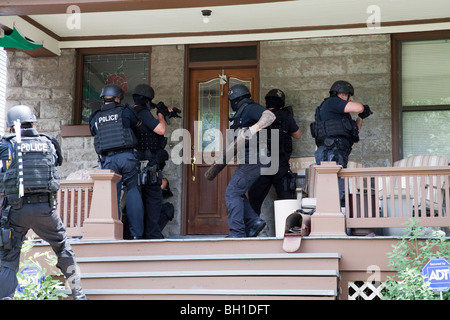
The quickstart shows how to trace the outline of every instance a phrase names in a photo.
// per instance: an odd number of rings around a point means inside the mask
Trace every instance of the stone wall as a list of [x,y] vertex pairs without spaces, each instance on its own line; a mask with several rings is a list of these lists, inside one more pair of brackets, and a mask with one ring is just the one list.
[[40,132],[55,136],[61,143],[60,130],[61,125],[72,123],[72,113],[74,103],[75,81],[75,50],[63,50],[60,57],[33,58],[22,52],[8,50],[7,54],[8,61],[7,68],[6,110],[17,104],[24,104],[32,108],[38,119],[36,126]]

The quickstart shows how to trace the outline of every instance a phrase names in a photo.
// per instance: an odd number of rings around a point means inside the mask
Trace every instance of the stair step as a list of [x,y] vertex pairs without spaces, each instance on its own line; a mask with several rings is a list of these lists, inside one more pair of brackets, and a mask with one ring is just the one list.
[[300,253],[296,254],[282,253],[276,254],[209,254],[187,255],[159,255],[151,256],[116,256],[94,257],[81,257],[77,258],[77,262],[110,262],[133,261],[159,261],[182,260],[240,260],[269,259],[340,259],[341,255],[338,253]]
[[109,272],[125,272],[132,271],[136,272],[159,271],[175,271],[179,270],[194,271],[199,269],[206,270],[222,270],[245,269],[253,270],[266,269],[277,269],[282,268],[283,270],[314,269],[332,269],[337,270],[339,265],[339,255],[335,254],[323,255],[305,255],[273,254],[269,255],[263,254],[255,255],[194,255],[150,256],[135,256],[81,257],[76,259],[82,273]]
[[[232,289],[228,290],[218,289],[86,289],[85,292],[87,296],[97,299],[101,298],[104,299],[148,299],[150,295],[154,299],[164,299],[162,298],[173,299],[175,295],[182,299],[191,298],[197,296],[202,296],[202,299],[218,298],[223,299],[227,296],[231,296],[234,299],[240,297],[244,297],[247,299],[252,296],[260,298],[265,297],[272,299],[276,297],[280,297],[285,300],[288,297],[303,297],[307,299],[316,298],[324,298],[335,299],[337,295],[337,290],[304,290],[300,289],[296,290],[241,290]],[[70,292],[66,290],[66,294],[70,294]]]
[[90,273],[82,273],[81,275],[82,279],[97,278],[125,278],[148,277],[211,277],[215,276],[219,277],[234,276],[291,276],[308,277],[312,276],[327,277],[325,276],[339,277],[339,274],[337,270],[286,270],[219,270],[209,271],[211,270],[203,271],[183,271],[161,272],[112,272]]

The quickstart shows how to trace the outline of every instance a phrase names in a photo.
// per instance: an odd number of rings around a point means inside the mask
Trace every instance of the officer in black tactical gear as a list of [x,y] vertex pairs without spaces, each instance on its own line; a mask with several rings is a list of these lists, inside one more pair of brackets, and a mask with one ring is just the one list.
[[58,259],[57,266],[68,280],[75,300],[87,300],[81,286],[80,277],[77,270],[74,254],[66,237],[66,230],[55,208],[56,204],[55,197],[59,187],[59,176],[55,167],[62,164],[63,159],[60,147],[56,139],[39,133],[33,126],[36,119],[30,108],[24,105],[16,105],[8,111],[6,124],[13,134],[2,138],[0,149],[1,168],[0,177],[0,191],[2,198],[2,209],[0,223],[0,299],[13,298],[18,282],[16,276],[19,266],[22,244],[25,239],[27,232],[31,229],[41,238],[50,244]]
[[[146,84],[140,84],[134,89],[133,94],[134,105],[133,109],[142,121],[142,125],[138,127],[136,131],[138,156],[139,161],[147,161],[146,167],[142,169],[140,177],[140,182],[142,189],[142,193],[145,210],[144,223],[144,239],[162,239],[163,237],[159,224],[163,199],[161,186],[162,180],[162,170],[168,157],[168,153],[164,149],[168,140],[164,136],[166,129],[166,124],[165,117],[171,111],[167,108],[157,108],[152,102],[155,94],[153,88]],[[157,109],[157,120],[151,113],[152,107]]]
[[140,169],[140,163],[136,156],[136,151],[137,141],[134,130],[143,124],[141,122],[131,107],[121,105],[120,103],[123,98],[123,93],[121,88],[115,84],[105,85],[101,93],[101,97],[103,103],[100,109],[92,113],[89,118],[90,129],[91,133],[94,137],[94,147],[99,157],[102,169],[109,169],[122,176],[121,180],[117,184],[117,190],[119,214],[120,216],[120,208],[121,186],[123,185],[126,195],[126,201],[127,215],[131,239],[143,239],[144,227],[143,222],[144,208],[141,195],[138,184],[138,180]]
[[[246,144],[245,153],[245,163],[239,164],[230,180],[226,190],[225,197],[228,213],[228,223],[230,231],[228,237],[232,238],[247,237],[256,237],[262,230],[266,224],[255,212],[252,208],[246,196],[246,193],[260,175],[262,166],[259,159],[259,155],[256,155],[257,160],[255,164],[248,160],[251,156],[249,148]],[[256,135],[257,132],[271,124],[275,119],[275,115],[269,110],[252,100],[249,89],[243,85],[235,85],[229,89],[228,98],[232,108],[236,113],[229,119],[233,122],[229,127],[237,131],[238,139],[242,138],[247,140]]]
[[[359,142],[359,134],[362,124],[362,119],[364,119],[372,114],[369,106],[358,102],[354,102],[350,99],[354,94],[354,88],[349,82],[340,80],[333,83],[329,91],[330,97],[326,98],[316,110],[315,118],[315,122],[311,124],[311,133],[315,140],[317,147],[315,154],[316,163],[319,165],[321,161],[334,161],[345,168],[347,167],[348,159],[351,152],[353,143]],[[339,179],[339,187],[341,207],[345,207],[344,194],[344,183],[343,179]],[[358,117],[356,121],[352,119],[350,113],[358,113]]]
[[[252,186],[248,192],[249,200],[252,207],[259,216],[261,212],[261,207],[265,198],[273,184],[277,195],[277,199],[290,199],[294,198],[295,186],[295,177],[289,169],[289,160],[292,153],[292,137],[300,140],[301,132],[293,117],[292,107],[285,107],[285,95],[283,91],[279,89],[272,89],[265,95],[266,107],[275,114],[276,118],[274,122],[268,127],[268,154],[271,158],[275,157],[279,158],[279,167],[277,173],[273,175],[261,175],[258,179]],[[271,130],[279,130],[279,150],[271,150]]]

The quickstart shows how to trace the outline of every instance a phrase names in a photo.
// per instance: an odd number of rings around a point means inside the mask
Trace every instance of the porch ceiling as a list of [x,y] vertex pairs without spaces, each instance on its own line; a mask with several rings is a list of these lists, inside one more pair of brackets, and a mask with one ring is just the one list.
[[[221,0],[212,2],[205,0],[99,0],[95,1],[79,0],[72,1],[56,0],[15,0],[0,2],[0,25],[5,29],[16,26],[23,35],[36,42],[44,42],[44,47],[55,54],[62,48],[172,44],[267,40],[341,35],[403,32],[450,29],[450,2],[446,0],[435,0],[431,1],[415,0],[315,0],[280,1],[274,0]],[[366,26],[379,11],[381,28],[371,29]],[[211,9],[212,13],[208,24],[203,23],[201,9]]]

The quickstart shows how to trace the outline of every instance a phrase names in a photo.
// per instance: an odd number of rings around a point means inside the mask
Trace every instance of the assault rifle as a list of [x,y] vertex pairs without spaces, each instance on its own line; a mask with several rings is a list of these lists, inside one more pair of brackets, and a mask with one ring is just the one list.
[[181,116],[179,115],[181,112],[181,110],[175,107],[171,108],[172,110],[171,112],[168,107],[161,101],[157,104],[151,103],[152,107],[153,107],[157,109],[157,113],[159,113],[163,114],[164,117],[167,124],[170,125],[170,118],[181,118]]

